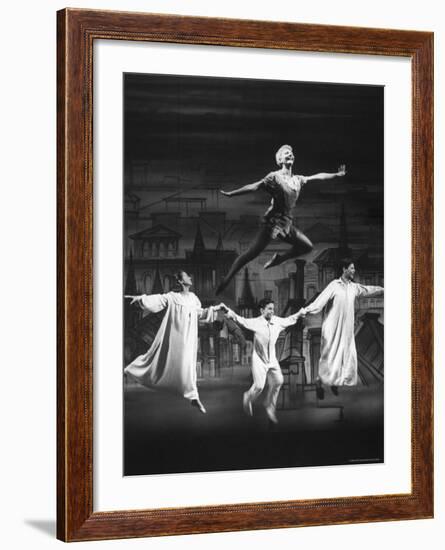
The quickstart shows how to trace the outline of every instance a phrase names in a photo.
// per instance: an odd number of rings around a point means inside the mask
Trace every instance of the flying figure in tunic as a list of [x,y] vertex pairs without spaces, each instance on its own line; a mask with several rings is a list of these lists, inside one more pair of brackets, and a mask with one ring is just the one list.
[[192,285],[192,277],[184,271],[179,271],[176,275],[176,281],[181,290],[177,292],[173,291],[163,294],[132,296],[124,296],[131,299],[131,304],[138,304],[145,312],[156,313],[166,309],[161,325],[150,347],[145,354],[139,356],[124,368],[124,373],[142,385],[152,389],[168,391],[181,395],[202,413],[206,413],[206,409],[200,400],[197,385],[197,373],[198,321],[213,322],[213,313],[219,310],[222,306],[212,306],[206,309],[202,308],[200,300],[190,289]]
[[306,183],[313,180],[326,180],[346,175],[345,166],[341,165],[336,173],[318,173],[311,176],[293,175],[292,170],[294,159],[293,151],[291,145],[282,145],[276,153],[275,157],[279,170],[271,172],[259,181],[228,192],[220,190],[222,194],[229,197],[250,193],[262,189],[271,195],[271,204],[264,216],[262,226],[251,246],[235,260],[229,271],[216,290],[216,295],[222,292],[241,268],[255,258],[267,247],[271,240],[278,239],[289,244],[291,249],[282,254],[275,253],[273,257],[264,265],[264,270],[281,264],[286,261],[308,253],[314,248],[308,237],[294,225],[292,216],[295,205],[299,197],[301,190]]
[[323,384],[329,386],[334,394],[338,395],[338,386],[356,386],[358,377],[357,355],[354,332],[355,314],[354,310],[355,300],[360,297],[369,297],[383,295],[384,289],[380,286],[367,286],[353,282],[355,274],[355,267],[353,262],[349,257],[341,261],[342,273],[341,277],[330,282],[315,300],[305,308],[300,309],[299,313],[303,316],[323,312],[323,317],[321,333],[321,344],[318,377],[316,381],[316,392],[319,399],[324,399],[324,391]]

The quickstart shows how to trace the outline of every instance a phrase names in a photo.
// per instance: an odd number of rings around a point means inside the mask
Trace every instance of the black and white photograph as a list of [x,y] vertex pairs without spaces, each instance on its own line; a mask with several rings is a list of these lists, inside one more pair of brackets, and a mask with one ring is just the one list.
[[128,73],[124,75],[124,244],[123,255],[124,332],[123,385],[124,411],[124,476],[136,475],[377,463],[384,461],[384,295],[384,147],[383,136],[384,90],[383,86]]
[[440,411],[445,398],[444,279],[445,194],[443,149],[445,134],[440,115],[445,89],[445,17],[439,17],[440,3],[428,0],[419,5],[376,1],[358,8],[349,0],[315,0],[309,3],[182,0],[77,0],[74,6],[46,1],[4,4],[3,44],[5,85],[1,88],[4,143],[3,252],[3,364],[6,377],[2,396],[3,548],[53,550],[64,541],[118,547],[149,545],[150,550],[192,550],[281,549],[373,550],[403,542],[404,550],[417,550],[445,536],[445,500],[443,468],[445,416]]

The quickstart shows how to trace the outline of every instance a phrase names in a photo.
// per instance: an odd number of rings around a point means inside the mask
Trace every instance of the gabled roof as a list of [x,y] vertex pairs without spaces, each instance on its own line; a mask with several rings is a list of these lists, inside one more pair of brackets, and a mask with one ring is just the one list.
[[145,229],[141,231],[130,236],[131,239],[136,240],[143,240],[152,238],[157,237],[162,237],[179,238],[183,235],[161,224],[159,224],[153,227]]
[[318,255],[313,259],[313,263],[320,265],[332,265],[337,266],[340,261],[343,257],[352,257],[352,251],[350,250],[344,251],[338,248],[327,248]]

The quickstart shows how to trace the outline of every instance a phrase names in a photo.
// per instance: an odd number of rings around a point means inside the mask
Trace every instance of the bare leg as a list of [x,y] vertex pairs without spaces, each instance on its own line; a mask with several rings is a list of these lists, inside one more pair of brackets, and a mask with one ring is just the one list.
[[232,265],[228,273],[218,287],[215,294],[221,293],[228,285],[239,270],[262,252],[270,242],[270,229],[267,227],[262,227],[255,240],[248,250],[239,256]]
[[298,229],[294,227],[288,237],[281,239],[292,244],[292,246],[287,253],[280,254],[276,253],[264,266],[264,270],[278,265],[289,260],[308,253],[313,249],[312,243],[307,236]]

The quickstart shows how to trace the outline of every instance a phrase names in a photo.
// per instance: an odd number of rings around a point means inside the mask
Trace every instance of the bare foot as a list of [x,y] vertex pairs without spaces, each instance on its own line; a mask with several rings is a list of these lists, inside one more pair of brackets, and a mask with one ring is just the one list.
[[245,413],[249,416],[253,416],[252,404],[250,400],[247,392],[246,391],[243,395],[243,408]]
[[275,253],[270,260],[267,261],[264,265],[264,269],[267,269],[273,267],[278,263],[277,261],[279,257],[278,253]]
[[278,422],[277,415],[276,417],[275,407],[272,406],[272,405],[268,405],[270,406],[265,407],[266,413],[269,419],[272,423],[277,424]]
[[199,411],[203,414],[207,413],[205,408],[199,399],[194,399],[192,400],[191,401],[191,405],[194,407],[198,408]]

